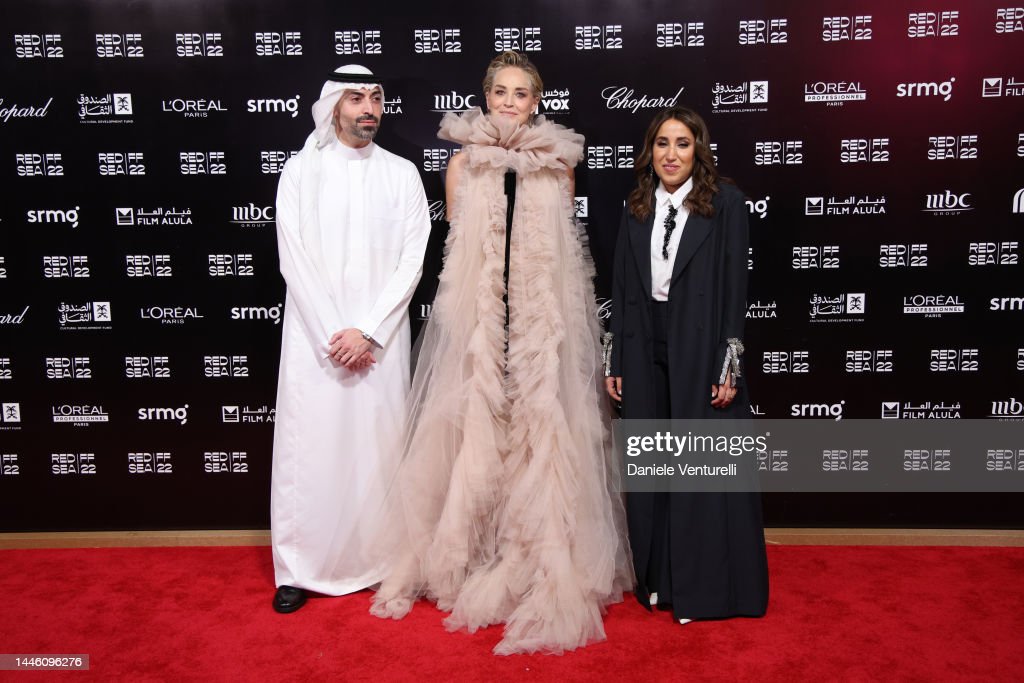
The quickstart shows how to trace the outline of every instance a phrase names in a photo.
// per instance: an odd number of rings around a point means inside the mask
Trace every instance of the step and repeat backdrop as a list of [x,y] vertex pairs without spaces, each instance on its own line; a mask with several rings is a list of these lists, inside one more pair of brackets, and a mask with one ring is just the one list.
[[[311,130],[309,110],[328,71],[345,63],[362,63],[385,77],[386,108],[378,143],[418,164],[426,187],[434,228],[423,281],[410,310],[415,329],[429,316],[446,228],[442,177],[455,148],[435,135],[441,114],[484,104],[480,84],[486,64],[501,49],[525,51],[546,80],[539,112],[586,135],[586,154],[577,171],[576,213],[590,233],[602,315],[607,315],[610,265],[618,222],[646,125],[657,109],[680,103],[700,110],[710,126],[718,166],[748,194],[751,236],[746,365],[755,414],[770,418],[1013,419],[1024,415],[1024,282],[1020,260],[1024,220],[1024,4],[1011,1],[848,1],[817,8],[802,2],[582,2],[526,0],[498,5],[453,1],[415,10],[308,2],[45,0],[8,4],[0,41],[0,173],[5,193],[0,217],[0,530],[267,527],[272,434],[284,288],[277,265],[274,201],[280,170]],[[1018,496],[820,494],[767,494],[767,523],[790,525],[1021,525],[1024,519]]]

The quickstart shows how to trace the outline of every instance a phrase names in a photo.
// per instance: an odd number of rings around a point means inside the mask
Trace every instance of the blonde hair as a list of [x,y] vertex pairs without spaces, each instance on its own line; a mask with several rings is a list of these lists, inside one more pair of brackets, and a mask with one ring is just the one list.
[[526,55],[512,51],[505,51],[495,57],[488,65],[483,82],[483,90],[485,97],[493,86],[497,72],[506,67],[515,67],[524,71],[529,78],[531,89],[531,94],[536,97],[541,97],[543,92],[543,82],[537,69]]

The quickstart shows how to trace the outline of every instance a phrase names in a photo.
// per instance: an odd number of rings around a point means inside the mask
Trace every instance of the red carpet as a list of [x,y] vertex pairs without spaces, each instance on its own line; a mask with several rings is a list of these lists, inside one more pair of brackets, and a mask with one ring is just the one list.
[[769,547],[772,594],[767,617],[676,625],[665,612],[650,615],[631,599],[611,609],[606,622],[608,641],[562,656],[493,657],[489,651],[499,639],[498,627],[472,635],[446,632],[434,607],[421,602],[403,622],[383,621],[368,614],[369,594],[314,599],[294,615],[278,615],[270,608],[273,586],[269,547],[165,548],[0,551],[0,653],[85,653],[91,656],[90,672],[0,673],[2,680],[266,680],[270,681],[371,680],[551,680],[628,679],[922,681],[1019,680],[1024,670],[1024,548],[784,547]]

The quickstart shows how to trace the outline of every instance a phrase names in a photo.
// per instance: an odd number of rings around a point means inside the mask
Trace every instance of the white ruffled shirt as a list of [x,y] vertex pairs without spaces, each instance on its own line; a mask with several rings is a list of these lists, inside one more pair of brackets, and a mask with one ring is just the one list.
[[[651,239],[651,258],[652,298],[657,301],[667,301],[670,287],[675,257],[689,212],[683,203],[693,186],[692,177],[673,193],[669,193],[660,181],[655,193],[656,207]],[[662,253],[665,233],[665,220],[669,213],[669,206],[674,206],[678,212],[675,218],[675,227],[671,235],[668,247],[668,259],[664,258]]]

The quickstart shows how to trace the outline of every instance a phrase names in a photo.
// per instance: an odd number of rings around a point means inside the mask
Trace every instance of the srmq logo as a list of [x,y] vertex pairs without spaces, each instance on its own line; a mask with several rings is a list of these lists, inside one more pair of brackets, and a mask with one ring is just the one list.
[[952,95],[953,83],[957,80],[952,76],[948,81],[940,82],[901,83],[897,85],[896,93],[898,97],[936,97],[941,96],[944,101],[949,101]]
[[250,113],[288,113],[294,119],[298,113],[298,102],[301,96],[297,94],[293,97],[288,99],[249,99],[247,102],[247,111]]
[[830,417],[837,421],[842,419],[845,400],[842,400],[837,403],[829,404],[822,403],[818,404],[792,404],[791,409],[791,417]]

